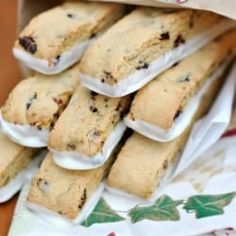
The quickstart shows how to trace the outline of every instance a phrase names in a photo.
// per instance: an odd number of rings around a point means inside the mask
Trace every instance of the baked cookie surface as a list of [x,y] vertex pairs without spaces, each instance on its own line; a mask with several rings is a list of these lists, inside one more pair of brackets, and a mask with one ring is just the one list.
[[208,44],[202,49],[181,61],[168,70],[167,70],[157,77],[143,88],[138,91],[133,101],[128,115],[126,124],[137,131],[142,133],[148,135],[148,131],[141,131],[142,128],[138,126],[134,127],[134,123],[140,121],[166,131],[173,129],[176,122],[179,117],[184,115],[185,111],[190,101],[200,95],[198,95],[204,87],[214,76],[219,77],[222,73],[217,72],[219,68],[223,66],[235,54],[235,49],[236,31],[234,30],[227,33],[223,36]]
[[39,129],[48,129],[52,128],[55,122],[67,105],[74,91],[79,83],[78,70],[78,66],[76,65],[68,70],[58,75],[47,76],[40,74],[35,74],[34,76],[19,82],[10,94],[7,100],[1,110],[1,112],[3,119],[10,123],[18,125],[29,125]]
[[74,94],[68,106],[58,120],[54,128],[51,132],[49,138],[49,148],[57,151],[66,152],[76,152],[86,157],[91,158],[102,151],[103,146],[106,141],[128,110],[132,98],[128,96],[121,98],[111,98],[92,92],[80,85]]
[[[114,25],[88,48],[81,60],[80,68],[81,76],[81,81],[86,87],[103,94],[110,96],[120,96],[135,91],[152,79],[160,72],[162,67],[165,69],[169,67],[178,60],[193,52],[193,47],[195,51],[215,37],[221,32],[221,28],[224,32],[227,28],[227,23],[231,22],[215,14],[203,11],[185,10],[173,10],[169,11],[145,7],[139,7]],[[198,40],[190,45],[186,51],[182,50],[188,42],[198,37]],[[163,58],[157,65],[151,64],[159,58]],[[178,53],[173,51],[180,47],[184,47]],[[216,28],[217,23],[222,25],[220,27]],[[206,31],[209,34],[205,35]],[[167,55],[168,52],[172,52]]]
[[[83,52],[89,44],[87,43],[76,49],[75,47],[90,40],[105,30],[123,16],[125,12],[124,6],[118,4],[96,3],[86,3],[78,1],[79,2],[68,2],[42,13],[32,19],[28,25],[20,34],[15,44],[14,49],[15,56],[19,59],[24,61],[28,66],[43,73],[59,73],[67,67],[78,61]],[[34,63],[28,59],[27,55],[35,58],[45,60],[34,64]],[[49,70],[55,66],[55,71],[51,71]],[[63,61],[59,68],[60,61]],[[65,53],[70,53],[70,55],[66,55]],[[25,51],[25,55],[21,53]],[[63,59],[64,55],[66,59]]]
[[85,204],[101,182],[106,172],[110,165],[110,162],[108,162],[102,167],[96,169],[85,171],[77,171],[67,170],[60,167],[55,164],[53,160],[52,155],[49,153],[43,162],[38,173],[36,175],[32,181],[28,196],[28,201],[44,208],[46,208],[52,211],[70,219],[75,219],[78,215]]
[[167,170],[180,156],[192,127],[195,122],[207,112],[211,105],[224,80],[224,75],[222,79],[216,80],[212,83],[202,99],[199,108],[190,125],[180,136],[172,141],[164,143],[154,141],[139,134],[135,133],[128,139],[118,155],[117,158],[110,171],[107,182],[108,186],[146,199],[151,198],[156,189],[160,183]]
[[6,186],[10,181],[14,179],[15,176],[26,168],[31,164],[34,159],[34,157],[38,151],[38,150],[33,149],[20,146],[10,141],[6,136],[1,133],[0,134],[0,148],[1,152],[0,159],[0,188]]

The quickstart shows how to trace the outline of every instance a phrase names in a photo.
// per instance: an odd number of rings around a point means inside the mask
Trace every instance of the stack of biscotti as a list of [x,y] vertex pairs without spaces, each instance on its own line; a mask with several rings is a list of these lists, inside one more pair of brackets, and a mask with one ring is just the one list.
[[[104,188],[103,180],[108,173],[107,183],[110,189],[116,189],[148,199],[157,187],[168,166],[176,160],[186,141],[193,124],[208,111],[225,78],[225,73],[235,53],[236,30],[234,22],[221,16],[204,11],[159,9],[144,7],[135,7],[129,12],[124,5],[105,3],[88,3],[76,1],[65,3],[36,16],[20,34],[15,44],[13,51],[15,56],[36,72],[29,78],[22,81],[14,88],[2,109],[0,118],[3,132],[15,142],[29,148],[40,147],[48,147],[49,152],[32,182],[28,196],[29,207],[51,220],[55,214],[79,224],[92,209]],[[125,135],[128,126],[134,133],[129,137]]]
[[[0,200],[3,201],[7,200],[20,189],[26,176],[32,173],[32,166],[35,166],[40,160],[34,160],[35,154],[42,148],[48,146],[49,133],[53,128],[57,120],[69,103],[72,96],[79,85],[78,66],[78,62],[84,51],[93,41],[126,13],[125,7],[117,4],[104,4],[76,2],[68,2],[45,12],[35,17],[24,30],[20,34],[14,46],[13,52],[16,57],[22,60],[31,68],[36,70],[31,76],[19,82],[13,90],[2,108],[0,117],[2,134],[0,142],[2,152],[1,157],[1,171]],[[122,107],[114,116],[122,112]],[[118,118],[114,117],[116,123]]]

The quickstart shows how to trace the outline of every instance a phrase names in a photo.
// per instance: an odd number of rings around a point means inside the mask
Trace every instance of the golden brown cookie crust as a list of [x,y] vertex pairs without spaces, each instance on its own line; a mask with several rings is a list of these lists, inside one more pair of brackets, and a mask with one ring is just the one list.
[[220,66],[223,63],[235,52],[236,30],[233,30],[220,38],[208,44],[203,48],[197,52],[183,60],[157,77],[143,88],[138,91],[133,101],[128,115],[128,119],[135,120],[140,120],[152,125],[159,127],[166,130],[170,129],[179,113],[181,113],[190,99],[194,96],[207,81],[210,77]]
[[71,97],[79,83],[78,70],[78,64],[77,64],[61,74],[48,76],[36,73],[34,76],[19,82],[10,94],[1,111],[4,120],[11,123],[15,124],[24,125],[30,125],[36,127],[40,129],[45,129],[52,128],[55,122],[65,108],[69,102]]
[[101,151],[104,143],[116,126],[122,119],[124,115],[128,110],[131,100],[130,96],[119,98],[110,98],[91,91],[81,85],[79,85],[72,98],[68,106],[58,120],[54,128],[49,135],[49,147],[57,151],[67,152],[77,152],[85,156],[92,157]]
[[187,128],[183,134],[174,140],[166,143],[157,142],[147,138],[139,134],[135,133],[128,139],[118,155],[118,156],[109,173],[107,182],[108,186],[146,199],[150,198],[160,183],[161,179],[167,171],[167,167],[174,163],[174,161],[178,159],[180,153],[184,147],[185,142],[186,142],[190,131],[195,121],[202,117],[208,110],[221,86],[221,85],[224,80],[224,75],[220,80],[215,80],[203,97],[198,110],[193,119],[191,125]]
[[184,10],[175,10],[169,11],[145,7],[139,7],[114,25],[94,43],[87,49],[81,60],[80,72],[93,77],[103,83],[114,85],[123,80],[136,71],[148,67],[149,63],[153,61],[165,53],[177,47],[200,33],[212,27],[221,21],[222,17],[212,13],[202,11]]
[[43,162],[38,172],[34,178],[31,184],[28,196],[28,201],[48,209],[66,217],[71,219],[75,219],[83,207],[89,197],[90,197],[101,182],[105,174],[111,163],[111,159],[107,162],[103,166],[96,169],[88,170],[83,170],[77,171],[64,169],[56,165],[53,160],[52,156],[53,155],[49,153]]
[[10,141],[6,136],[1,133],[0,134],[0,148],[1,152],[0,159],[0,187],[3,187],[7,185],[19,172],[23,170],[30,164],[31,164],[38,150],[21,146]]
[[66,51],[76,43],[82,42],[89,39],[106,30],[111,25],[124,15],[125,10],[124,6],[116,4],[97,3],[71,2],[67,2],[61,5],[40,14],[31,20],[29,24],[20,34],[18,39],[15,43],[15,47],[24,51],[38,58],[47,60],[51,64],[56,63],[62,53]]

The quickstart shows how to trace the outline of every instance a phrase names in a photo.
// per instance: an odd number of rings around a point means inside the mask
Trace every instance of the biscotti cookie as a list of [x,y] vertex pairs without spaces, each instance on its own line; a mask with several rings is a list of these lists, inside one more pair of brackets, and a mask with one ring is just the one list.
[[76,65],[61,74],[48,76],[40,74],[35,74],[34,76],[19,82],[9,96],[4,106],[2,107],[0,120],[2,125],[3,132],[11,139],[15,142],[27,147],[42,147],[47,146],[49,132],[60,115],[67,105],[79,82],[78,71],[78,65]]
[[172,141],[164,143],[154,141],[139,134],[135,133],[128,139],[118,155],[117,159],[113,165],[109,174],[107,183],[110,188],[126,192],[130,194],[136,195],[142,198],[150,198],[160,183],[162,178],[169,168],[179,157],[180,153],[183,149],[188,137],[189,133],[194,122],[204,115],[209,108],[213,101],[217,92],[222,84],[224,77],[219,80],[215,80],[213,84],[208,89],[201,101],[201,103],[197,112],[194,116],[190,125],[179,137]]
[[4,135],[0,132],[0,148],[1,152],[0,157],[0,203],[9,200],[22,186],[25,179],[27,173],[28,175],[32,168],[32,164],[35,165],[35,156],[39,150],[20,146],[16,144],[11,141]]
[[61,72],[79,60],[84,51],[97,35],[99,35],[119,19],[125,14],[125,7],[119,4],[97,3],[88,3],[77,1],[79,2],[67,2],[59,6],[40,14],[31,20],[29,24],[20,34],[13,49],[14,56],[31,68],[39,72],[46,74],[55,74]]
[[236,30],[233,30],[220,38],[208,44],[199,51],[186,58],[174,66],[157,77],[146,86],[138,91],[132,103],[129,114],[125,119],[126,125],[138,132],[154,140],[164,142],[172,140],[179,136],[186,128],[190,124],[191,120],[199,105],[202,96],[213,80],[220,78],[235,54]]
[[91,170],[68,170],[60,167],[54,163],[51,153],[49,153],[43,162],[38,173],[37,173],[32,182],[30,188],[28,195],[28,206],[39,214],[44,215],[50,222],[50,216],[55,215],[70,219],[75,223],[79,223],[91,212],[98,201],[104,187],[104,185],[101,181],[106,174],[111,164],[110,160],[101,167]]
[[196,51],[207,43],[227,30],[235,26],[235,22],[209,12],[189,10],[174,10],[168,11],[155,8],[150,8],[140,7],[122,19],[113,26],[87,49],[81,60],[80,68],[80,72],[81,83],[86,87],[97,92],[108,96],[119,97],[134,92],[142,87],[156,76],[173,64]]
[[48,146],[52,153],[57,164],[65,168],[74,169],[88,169],[95,168],[102,165],[109,157],[112,151],[120,140],[126,128],[122,120],[129,107],[132,98],[128,96],[121,98],[109,98],[91,91],[79,85],[72,98],[69,104],[56,123],[54,128],[50,133]]

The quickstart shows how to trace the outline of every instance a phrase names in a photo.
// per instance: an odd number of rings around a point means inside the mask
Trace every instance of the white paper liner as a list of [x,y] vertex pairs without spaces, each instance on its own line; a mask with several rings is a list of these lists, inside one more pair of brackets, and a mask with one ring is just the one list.
[[[21,193],[20,198],[17,204],[15,214],[12,225],[10,229],[9,236],[42,236],[40,235],[49,236],[55,235],[59,236],[78,235],[89,236],[94,235],[98,236],[111,235],[134,236],[153,235],[153,232],[158,232],[158,235],[172,236],[174,231],[175,236],[192,235],[197,235],[218,229],[221,229],[229,226],[236,228],[235,214],[236,210],[236,198],[228,206],[224,208],[224,214],[216,216],[196,219],[194,213],[186,212],[182,205],[177,207],[180,213],[180,220],[176,221],[155,221],[145,220],[132,224],[127,216],[129,210],[141,203],[127,200],[105,191],[102,196],[109,206],[119,214],[128,219],[120,222],[95,224],[88,228],[83,227],[79,225],[65,229],[54,227],[30,211],[26,207],[26,201],[27,193],[25,187]],[[214,176],[206,183],[203,181],[205,185],[203,192],[196,191],[192,186],[190,182],[184,179],[179,182],[169,183],[158,192],[157,198],[164,195],[168,195],[174,200],[186,200],[190,197],[197,194],[218,194],[222,193],[235,192],[236,186],[234,169],[236,168],[235,155],[236,151],[235,149],[236,137],[229,137],[226,144],[223,148],[227,153],[227,160],[223,161],[214,160],[216,156],[211,156],[206,150],[214,143],[216,144],[211,148],[219,147],[219,143],[215,141],[223,134],[225,128],[229,125],[232,103],[236,81],[233,77],[230,82],[226,82],[227,86],[222,89],[220,95],[215,102],[213,107],[207,116],[202,119],[199,123],[208,123],[207,129],[201,128],[200,130],[194,129],[190,136],[191,142],[186,148],[193,148],[191,152],[195,153],[199,149],[199,143],[201,151],[204,150],[204,155],[197,158],[208,166],[208,161],[216,161],[215,167],[222,168],[225,174]],[[200,181],[202,177],[205,178],[205,173],[200,171],[194,174],[191,170],[189,174],[182,173],[184,178]],[[198,144],[193,144],[194,139]],[[235,139],[230,142],[230,138]],[[233,168],[230,172],[228,168]],[[219,142],[225,141],[225,138]],[[206,172],[211,171],[209,168]]]
[[11,123],[4,120],[0,112],[0,121],[2,132],[10,139],[14,142],[19,144],[23,146],[35,148],[46,147],[48,142],[49,131],[48,129],[44,129],[40,130],[38,128],[28,125],[20,125]]
[[124,96],[138,90],[150,81],[159,74],[170,67],[175,63],[193,53],[218,36],[230,29],[236,26],[235,22],[226,20],[224,20],[210,29],[200,34],[199,35],[176,48],[164,54],[160,57],[150,63],[148,68],[139,70],[114,85],[110,85],[106,83],[103,83],[99,80],[87,74],[80,73],[80,79],[82,84],[89,89],[97,92],[104,95],[112,97],[119,97]]
[[13,197],[21,188],[26,180],[27,179],[32,178],[32,177],[35,173],[45,154],[44,152],[42,153],[36,157],[28,167],[17,174],[6,186],[2,187],[0,187],[0,203],[6,202],[7,201]]
[[84,52],[94,39],[95,38],[82,42],[76,42],[74,46],[73,46],[68,50],[61,54],[59,59],[57,62],[53,63],[50,66],[48,61],[44,59],[40,59],[35,57],[22,49],[17,48],[13,48],[13,53],[15,57],[23,62],[29,67],[34,70],[44,74],[50,75],[51,74],[57,74],[63,71],[68,68],[80,59]]
[[78,170],[85,170],[97,168],[103,165],[108,159],[112,153],[112,152],[118,143],[121,139],[126,129],[126,127],[123,121],[120,121],[116,126],[105,142],[102,149],[102,152],[97,154],[96,155],[92,157],[88,157],[84,156],[79,153],[75,152],[61,152],[54,149],[49,148],[52,153],[53,153],[53,157],[56,164],[62,167],[67,169]]
[[231,119],[232,109],[234,101],[234,96],[236,88],[236,62],[235,62],[221,91],[219,95],[213,105],[209,113],[203,118],[196,123],[193,128],[179,163],[175,172],[173,176],[169,180],[169,181],[177,175],[186,169],[192,163],[218,140],[227,128],[229,124]]
[[68,227],[82,223],[90,214],[93,210],[98,202],[103,192],[105,187],[104,183],[101,183],[97,188],[93,194],[89,197],[82,209],[76,218],[76,219],[73,220],[49,210],[50,209],[45,208],[42,206],[35,204],[31,202],[27,202],[27,204],[28,208],[34,212],[40,217],[51,224],[56,226],[59,227]]
[[157,126],[138,119],[132,120],[125,116],[124,122],[128,127],[145,136],[156,141],[163,142],[168,142],[176,138],[184,132],[184,131],[189,125],[200,104],[202,98],[210,86],[215,80],[220,78],[224,73],[225,70],[229,64],[232,60],[232,56],[214,72],[212,76],[208,78],[208,79],[201,89],[198,92],[198,93],[189,100],[183,112],[177,117],[172,126],[169,130],[162,129],[162,128]]
[[[153,235],[153,232],[158,232],[158,235],[172,236],[174,231],[174,236],[193,235],[200,235],[203,233],[210,232],[228,227],[236,228],[235,218],[236,204],[236,198],[228,206],[224,208],[224,214],[206,218],[196,219],[194,213],[187,212],[183,209],[183,205],[178,206],[177,208],[180,215],[180,219],[176,221],[155,221],[145,220],[132,224],[127,216],[129,210],[136,206],[145,206],[145,202],[128,200],[105,191],[102,195],[103,199],[107,202],[109,206],[119,214],[127,219],[119,222],[109,223],[94,224],[88,228],[78,225],[66,228],[56,227],[36,215],[26,207],[26,201],[28,189],[28,185],[23,188],[18,201],[12,225],[9,232],[9,236],[42,236],[40,235],[49,236],[55,235],[59,236],[78,235],[89,236],[93,235],[100,236],[111,235],[134,236]],[[235,191],[235,174],[230,171],[223,175],[213,176],[210,181],[206,184],[203,192],[194,190],[188,180],[183,180],[179,182],[169,184],[159,192],[157,198],[161,196],[166,195],[170,197],[174,200],[186,200],[190,197],[197,194],[216,194],[227,193]],[[227,170],[227,165],[236,168],[234,155],[235,151],[235,137],[234,141],[221,147],[228,152],[226,159],[223,163],[216,161],[216,164],[222,165],[223,169]],[[199,172],[192,175],[188,173],[182,177],[190,179],[192,176],[195,181],[201,179],[205,175]],[[206,164],[214,158],[214,153],[211,157],[211,153],[207,152],[202,158],[206,160]],[[210,149],[218,148],[220,143],[218,143]],[[150,201],[146,204],[150,206]]]

